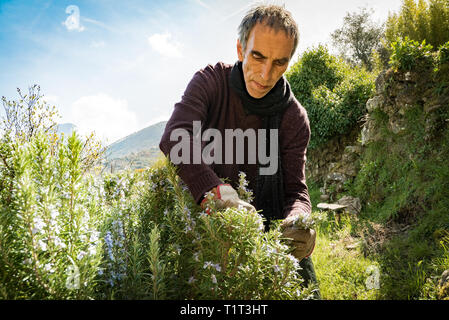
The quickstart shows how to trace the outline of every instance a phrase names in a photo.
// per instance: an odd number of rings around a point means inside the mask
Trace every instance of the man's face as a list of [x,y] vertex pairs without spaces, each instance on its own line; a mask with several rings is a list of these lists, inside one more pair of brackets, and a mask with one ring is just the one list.
[[244,51],[243,47],[238,40],[237,45],[238,57],[242,64],[243,72],[246,88],[249,94],[254,98],[262,98],[273,88],[286,70],[294,47],[294,39],[281,30],[276,32],[275,30],[261,23],[257,23],[251,31]]

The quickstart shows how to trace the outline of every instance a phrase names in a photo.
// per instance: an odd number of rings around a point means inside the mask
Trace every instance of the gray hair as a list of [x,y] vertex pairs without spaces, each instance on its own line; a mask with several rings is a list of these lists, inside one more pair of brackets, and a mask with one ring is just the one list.
[[239,41],[245,51],[250,32],[257,23],[262,23],[276,31],[282,30],[290,37],[294,38],[294,46],[291,55],[292,57],[298,45],[299,37],[299,31],[297,25],[290,12],[286,10],[283,6],[260,4],[249,10],[241,22],[238,28]]

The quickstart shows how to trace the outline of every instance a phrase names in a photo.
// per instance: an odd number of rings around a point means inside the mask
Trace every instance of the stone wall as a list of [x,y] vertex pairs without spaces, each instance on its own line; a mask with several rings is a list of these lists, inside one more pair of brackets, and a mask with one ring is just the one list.
[[436,124],[436,110],[449,107],[449,94],[437,94],[435,89],[439,80],[432,77],[432,72],[428,69],[418,70],[403,72],[390,69],[381,73],[376,80],[376,91],[374,96],[366,102],[367,113],[362,120],[361,126],[355,128],[349,135],[336,137],[320,148],[308,151],[307,157],[306,174],[308,181],[312,181],[321,186],[322,200],[335,201],[337,194],[344,190],[344,182],[355,177],[359,170],[359,160],[367,143],[386,138],[374,118],[375,111],[381,111],[386,119],[384,125],[391,134],[400,134],[407,126],[405,115],[408,109],[417,106],[421,106],[426,115],[425,128],[426,135],[422,139],[429,139]]
[[404,116],[408,109],[414,106],[421,106],[426,114],[425,130],[430,133],[435,123],[433,117],[436,110],[443,107],[447,108],[449,101],[449,96],[444,94],[437,94],[435,89],[437,85],[432,77],[432,73],[428,70],[401,72],[390,69],[380,74],[376,80],[376,95],[367,102],[367,112],[361,134],[361,142],[364,146],[367,142],[380,140],[381,136],[374,120],[373,113],[377,110],[383,111],[388,118],[387,129],[394,134],[399,134],[405,129],[407,120]]
[[330,194],[331,199],[337,193],[342,191],[344,183],[349,179],[355,177],[358,171],[358,160],[362,151],[362,147],[358,141],[360,135],[361,127],[356,127],[350,134],[342,136],[338,136],[332,139],[320,148],[309,150],[307,156],[306,174],[308,181],[312,181],[323,187],[322,194]]

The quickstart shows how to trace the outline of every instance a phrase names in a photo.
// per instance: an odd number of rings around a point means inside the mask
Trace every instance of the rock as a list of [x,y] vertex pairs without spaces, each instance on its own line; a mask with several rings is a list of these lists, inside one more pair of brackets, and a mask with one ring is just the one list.
[[320,200],[323,201],[328,201],[330,197],[330,196],[326,194],[322,194],[321,196],[320,194]]
[[394,79],[399,82],[406,82],[414,83],[418,82],[420,74],[418,72],[412,71],[405,71],[407,72],[402,71],[398,71],[394,73]]
[[350,165],[354,163],[357,159],[359,156],[359,154],[356,147],[352,146],[347,146],[344,150],[342,157],[342,161],[344,162],[344,166]]
[[333,173],[328,174],[327,178],[327,182],[328,181],[345,182],[347,179],[347,177],[343,174],[335,172]]
[[361,133],[361,142],[362,146],[364,146],[368,143],[372,141],[376,141],[380,139],[381,139],[381,134],[376,125],[373,119],[372,119],[368,116],[365,123],[364,124]]
[[444,271],[441,277],[439,284],[439,295],[438,293],[439,299],[448,300],[449,300],[449,269],[448,269]]
[[360,199],[358,198],[353,197],[349,196],[344,196],[343,198],[339,199],[336,203],[340,205],[343,205],[347,207],[347,211],[352,214],[358,215],[359,214],[361,210],[361,206]]
[[328,174],[324,180],[324,192],[321,193],[324,194],[329,194],[331,199],[335,199],[336,195],[344,190],[344,184],[346,180],[350,177],[348,175],[338,172],[332,172]]
[[319,203],[317,206],[318,210],[319,209],[325,210],[338,211],[342,209],[347,208],[345,207],[347,206],[333,203]]
[[361,132],[361,142],[362,146],[366,145],[369,141],[369,136],[370,138],[369,131],[369,127],[365,125],[364,125]]
[[382,96],[374,96],[374,97],[368,100],[366,104],[367,111],[370,113],[376,109],[381,108],[384,102],[384,100]]
[[328,170],[329,172],[333,170],[336,166],[336,163],[334,162],[330,162],[328,166]]
[[431,98],[426,101],[424,105],[424,111],[427,113],[431,112],[439,108],[446,106],[449,102],[449,97],[446,95],[441,95],[443,96],[439,96]]
[[390,103],[386,105],[385,106],[383,110],[388,116],[392,116],[396,114],[397,110],[397,106],[395,104],[391,103]]
[[385,70],[383,70],[376,79],[375,82],[376,91],[378,94],[382,94],[383,93],[385,89],[386,79],[386,74]]
[[346,249],[351,250],[355,249],[360,246],[360,243],[358,242],[354,242],[352,243],[351,243],[345,246]]
[[405,120],[403,119],[394,119],[390,118],[389,123],[390,130],[394,133],[397,134],[405,130],[405,126],[404,124]]
[[449,284],[449,269],[446,270],[442,273],[441,278],[439,282],[439,286],[442,287],[443,287],[448,284]]
[[333,213],[337,222],[341,221],[340,220],[340,217],[341,215],[347,207],[347,206],[334,203],[319,203],[317,206],[317,208],[321,210],[325,210],[329,211]]
[[362,151],[361,147],[359,145],[351,146],[350,145],[345,147],[344,153],[350,153],[360,155]]
[[422,92],[412,84],[404,84],[401,88],[401,89],[396,91],[395,94],[395,100],[394,98],[396,108],[401,108],[406,105],[413,105],[417,104],[421,101],[422,101],[423,92]]
[[418,75],[415,73],[413,73],[409,71],[404,74],[404,80],[408,82],[417,82],[418,78]]
[[352,162],[347,164],[346,165],[346,166],[340,169],[341,173],[348,177],[356,177],[356,176],[358,172],[358,168],[356,168],[355,163],[356,162]]
[[402,105],[397,112],[398,112],[399,115],[404,116],[406,114],[407,110],[409,110],[412,106],[413,105],[409,104],[406,103]]

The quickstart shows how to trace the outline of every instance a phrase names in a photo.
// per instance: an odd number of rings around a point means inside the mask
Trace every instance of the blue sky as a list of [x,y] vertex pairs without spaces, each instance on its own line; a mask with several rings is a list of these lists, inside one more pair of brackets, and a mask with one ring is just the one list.
[[[156,122],[168,119],[175,103],[179,101],[188,82],[197,70],[220,61],[233,64],[237,59],[236,50],[237,27],[246,10],[256,1],[229,0],[225,1],[203,0],[154,1],[130,0],[40,1],[36,0],[18,1],[0,1],[0,94],[10,100],[19,98],[16,92],[17,86],[24,91],[33,84],[39,84],[47,102],[57,107],[61,116],[60,122],[74,122],[83,134],[94,130],[107,144]],[[398,11],[402,0],[284,0],[270,3],[284,4],[297,21],[300,31],[300,41],[296,55],[319,43],[329,43],[331,32],[340,26],[347,11],[356,11],[361,7],[374,8],[374,20],[384,21],[390,11]]]

